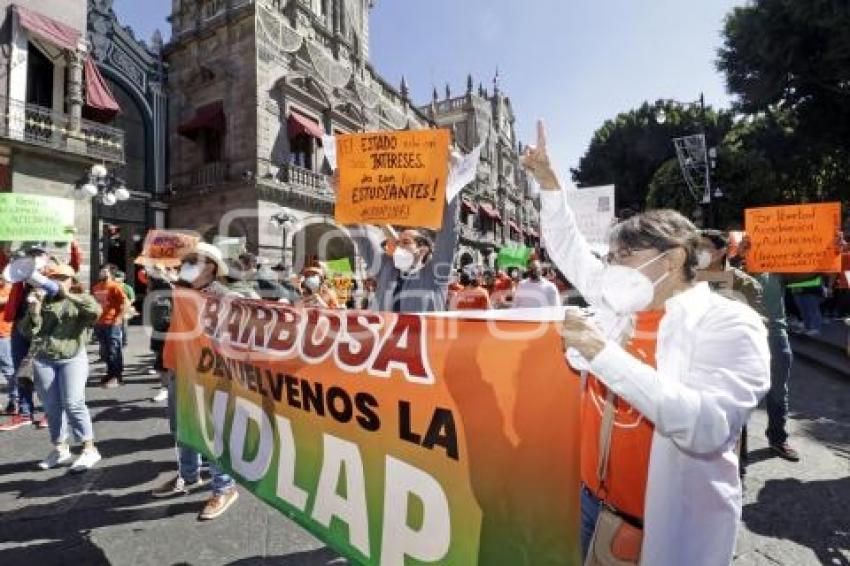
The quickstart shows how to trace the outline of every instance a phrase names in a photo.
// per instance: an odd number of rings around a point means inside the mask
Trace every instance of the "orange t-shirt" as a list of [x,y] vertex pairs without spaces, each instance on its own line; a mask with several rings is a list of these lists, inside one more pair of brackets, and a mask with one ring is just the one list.
[[485,310],[490,308],[490,300],[488,292],[482,287],[463,288],[463,289],[454,293],[451,298],[450,305],[450,310]]
[[113,325],[121,323],[120,314],[127,299],[126,295],[121,284],[114,281],[106,281],[108,282],[99,283],[93,287],[92,294],[100,305],[102,309],[102,313],[96,323],[100,325]]
[[[0,338],[7,338],[11,337],[13,321],[6,321],[3,315],[3,307],[0,307]],[[7,283],[2,287],[0,287],[0,301],[8,301],[12,288],[12,284]]]
[[[644,508],[650,451],[654,426],[626,402],[618,397],[613,398],[616,411],[605,485],[601,487],[597,473],[599,450],[599,436],[607,389],[594,375],[588,375],[586,387],[582,397],[581,418],[581,479],[590,491],[623,513],[642,520],[644,516]],[[648,365],[656,366],[657,329],[665,311],[638,312],[634,336],[626,345],[627,351]]]

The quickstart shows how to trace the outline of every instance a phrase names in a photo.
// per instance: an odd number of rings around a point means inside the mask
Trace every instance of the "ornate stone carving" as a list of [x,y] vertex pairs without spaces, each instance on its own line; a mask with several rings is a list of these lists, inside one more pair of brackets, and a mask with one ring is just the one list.
[[306,43],[308,53],[314,68],[323,82],[331,87],[342,88],[346,86],[350,80],[352,75],[352,69],[349,67],[335,60],[330,56],[325,48],[318,44],[308,40]]
[[116,46],[109,55],[109,61],[133,84],[143,93],[146,89],[146,77],[145,73],[132,59],[126,52]]

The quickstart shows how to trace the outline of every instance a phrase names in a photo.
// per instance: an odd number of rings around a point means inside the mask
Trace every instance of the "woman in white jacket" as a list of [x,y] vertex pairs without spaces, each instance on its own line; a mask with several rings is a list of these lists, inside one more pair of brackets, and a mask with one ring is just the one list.
[[[741,488],[735,446],[742,426],[769,387],[769,353],[765,328],[755,311],[710,291],[706,283],[694,283],[698,232],[688,220],[673,211],[653,212],[630,219],[612,230],[611,251],[606,262],[596,259],[580,232],[547,155],[543,125],[538,123],[538,146],[528,149],[522,160],[541,186],[541,222],[548,255],[595,310],[605,329],[586,317],[569,311],[564,322],[564,344],[587,361],[590,382],[597,380],[611,395],[593,398],[597,406],[625,402],[653,427],[648,437],[648,464],[642,477],[646,478],[642,515],[643,537],[640,547],[640,564],[655,566],[717,566],[731,563],[741,511]],[[637,338],[629,335],[640,315],[649,312],[660,313],[652,355],[638,355],[633,345]],[[599,508],[599,494],[582,494],[583,543],[587,544],[587,532],[592,533]],[[636,463],[611,459],[607,467],[630,467]]]

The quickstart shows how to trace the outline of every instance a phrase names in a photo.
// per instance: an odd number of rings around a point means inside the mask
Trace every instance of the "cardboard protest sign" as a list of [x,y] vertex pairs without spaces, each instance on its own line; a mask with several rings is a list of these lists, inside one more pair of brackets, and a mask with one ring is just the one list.
[[148,231],[143,247],[142,255],[137,258],[135,263],[139,265],[150,263],[159,263],[168,267],[176,267],[180,265],[181,258],[195,247],[200,240],[199,236],[191,234],[169,230],[159,230],[155,229]]
[[565,192],[568,204],[574,213],[575,219],[579,229],[593,250],[604,255],[609,251],[608,235],[615,218],[615,185],[589,187]]
[[751,241],[751,248],[747,256],[747,269],[753,272],[807,273],[838,273],[841,269],[840,252],[835,242],[841,225],[841,203],[824,203],[747,209],[745,213],[746,231]]
[[335,209],[335,220],[341,224],[373,223],[439,229],[442,224],[448,169],[449,130],[428,130],[337,135],[337,156],[340,178]]
[[31,241],[64,242],[74,240],[74,201],[70,199],[32,194],[16,193],[0,193],[0,241]]
[[579,565],[579,379],[571,379],[562,352],[557,321],[538,322],[453,319],[419,315],[291,308],[281,304],[213,296],[182,290],[175,294],[175,306],[165,354],[166,365],[175,371],[178,442],[196,449],[223,468],[258,497],[287,515],[356,564],[395,566],[407,564],[491,564]]

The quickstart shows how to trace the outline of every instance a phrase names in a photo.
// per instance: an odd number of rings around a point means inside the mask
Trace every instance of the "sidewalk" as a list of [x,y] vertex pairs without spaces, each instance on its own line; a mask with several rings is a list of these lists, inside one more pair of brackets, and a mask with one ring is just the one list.
[[[116,390],[103,390],[96,385],[103,371],[102,365],[93,366],[88,395],[103,461],[86,475],[68,475],[65,468],[43,472],[34,467],[49,449],[46,431],[28,428],[0,435],[0,565],[170,565],[271,564],[294,566],[345,564],[337,555],[277,511],[240,489],[241,497],[229,512],[216,521],[201,523],[195,519],[207,492],[165,500],[151,499],[150,490],[175,474],[176,465],[164,407],[147,400],[157,391],[158,379],[146,373],[151,359],[147,351],[147,341],[139,328],[132,328],[126,385]],[[797,565],[850,564],[850,511],[846,494],[850,492],[850,384],[801,359],[795,363],[792,387],[792,440],[804,459],[797,464],[770,457],[764,437],[765,414],[757,410],[750,422],[751,465],[746,480],[744,518],[735,565]]]

